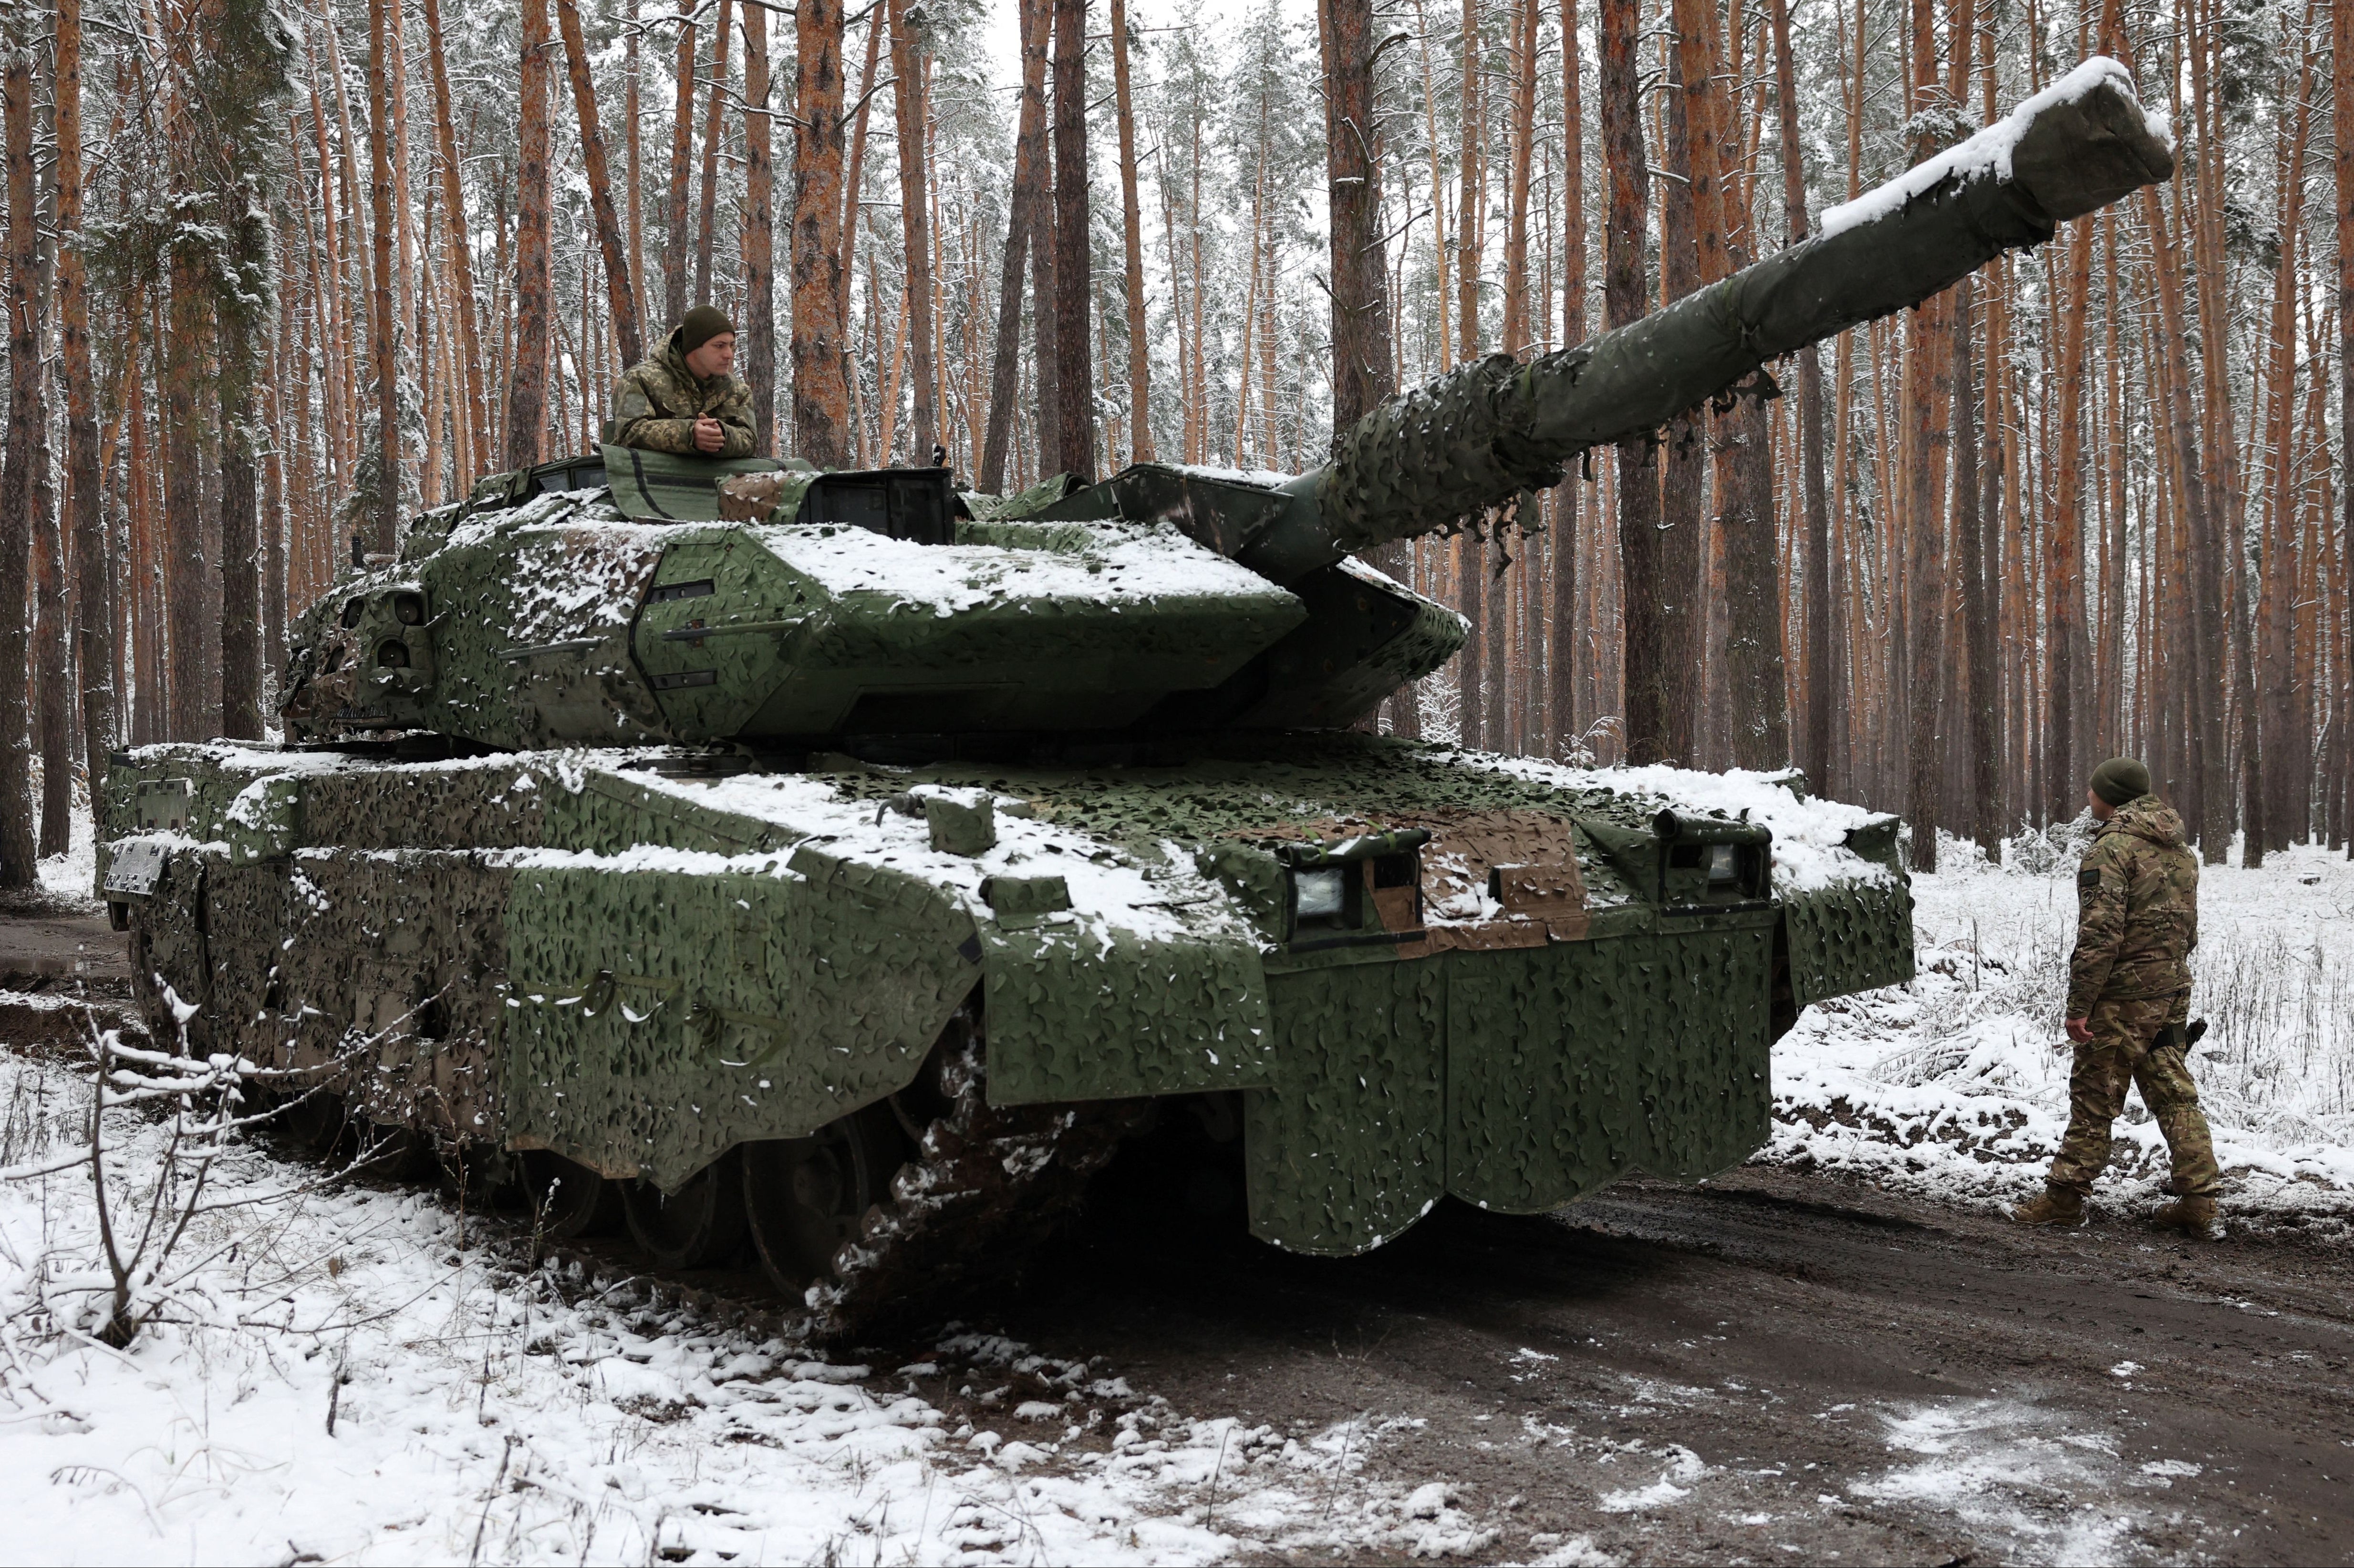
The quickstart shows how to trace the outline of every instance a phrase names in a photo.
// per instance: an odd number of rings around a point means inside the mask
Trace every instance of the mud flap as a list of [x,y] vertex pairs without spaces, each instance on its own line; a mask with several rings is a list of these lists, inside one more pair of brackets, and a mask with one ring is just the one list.
[[1395,1237],[1430,1210],[1445,1192],[1446,1039],[1451,956],[1413,962],[1355,963],[1270,976],[1270,1000],[1278,1075],[1275,1087],[1245,1094],[1246,1165],[1251,1230],[1257,1237],[1288,1250],[1335,1256],[1362,1253]]

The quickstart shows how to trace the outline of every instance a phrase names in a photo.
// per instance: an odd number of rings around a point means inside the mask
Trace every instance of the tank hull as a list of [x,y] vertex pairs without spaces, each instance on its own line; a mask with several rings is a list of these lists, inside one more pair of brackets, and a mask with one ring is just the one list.
[[[1724,779],[1660,770],[1594,774],[1353,735],[1261,745],[1225,736],[1120,767],[829,764],[769,775],[713,755],[620,748],[403,762],[385,749],[158,747],[119,756],[111,772],[100,890],[128,930],[151,1016],[167,1029],[185,1012],[188,1044],[331,1079],[356,1115],[447,1144],[557,1153],[604,1175],[675,1191],[737,1149],[806,1139],[904,1095],[959,1015],[986,1020],[988,1105],[1055,1108],[1211,1096],[1238,1108],[1250,1228],[1267,1242],[1311,1254],[1359,1253],[1396,1235],[1446,1194],[1501,1211],[1547,1211],[1632,1171],[1696,1180],[1741,1161],[1767,1137],[1770,1043],[1805,1001],[1911,976],[1910,893],[1885,856],[1888,819],[1799,800],[1795,783],[1753,777],[1730,788],[1781,826],[1783,864],[1771,886],[1690,881],[1659,825],[1681,780],[1705,807],[1731,801]],[[1707,829],[1687,800],[1681,834],[1705,861]],[[1304,913],[1313,889],[1345,893],[1329,919]],[[1767,832],[1717,813],[1724,839],[1756,842]],[[1381,886],[1385,867],[1412,863],[1413,885]]]

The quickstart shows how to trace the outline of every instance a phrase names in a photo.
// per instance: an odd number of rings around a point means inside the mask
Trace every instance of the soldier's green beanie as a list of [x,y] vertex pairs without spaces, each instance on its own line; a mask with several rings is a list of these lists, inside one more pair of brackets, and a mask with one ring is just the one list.
[[2151,779],[2147,768],[2139,760],[2125,758],[2114,758],[2099,765],[2091,776],[2091,788],[2100,799],[2113,807],[2119,807],[2151,792]]
[[711,304],[702,304],[687,312],[681,324],[682,352],[692,353],[716,335],[733,333],[735,329],[726,313]]

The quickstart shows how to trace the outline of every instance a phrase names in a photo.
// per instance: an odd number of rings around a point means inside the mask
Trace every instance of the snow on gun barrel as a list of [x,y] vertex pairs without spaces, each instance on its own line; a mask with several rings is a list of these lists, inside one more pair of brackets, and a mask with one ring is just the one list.
[[1643,434],[1739,384],[1780,355],[1928,299],[2008,251],[2049,241],[2060,223],[2097,210],[2173,173],[2170,127],[2141,108],[2126,66],[2097,56],[1974,137],[1824,217],[1821,232],[1632,323],[1523,365],[1502,354],[1469,364],[1383,404],[1341,439],[1330,464],[1288,487],[1315,504],[1295,506],[1236,553],[1243,563],[1280,583],[1392,540],[1426,534],[1562,481],[1564,466],[1582,450]]

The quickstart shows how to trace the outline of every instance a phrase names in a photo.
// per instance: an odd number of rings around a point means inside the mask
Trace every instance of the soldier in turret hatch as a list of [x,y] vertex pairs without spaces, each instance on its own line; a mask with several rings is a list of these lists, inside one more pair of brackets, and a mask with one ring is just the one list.
[[732,372],[737,334],[724,313],[706,303],[690,310],[660,352],[623,373],[617,386],[609,439],[622,446],[686,456],[738,459],[754,455],[755,437],[749,413],[750,391]]
[[2113,1121],[2123,1110],[2127,1087],[2137,1086],[2168,1146],[2173,1173],[2166,1187],[2175,1199],[2152,1216],[2156,1225],[2201,1238],[2212,1235],[2221,1175],[2186,1058],[2195,1033],[2186,1029],[2191,980],[2187,959],[2197,940],[2198,859],[2187,847],[2180,816],[2152,793],[2149,770],[2138,760],[2114,758],[2094,770],[2087,800],[2100,827],[2079,869],[2080,927],[2071,964],[2064,1030],[2075,1047],[2070,1085],[2071,1119],[2047,1178],[2046,1192],[2012,1212],[2020,1224],[2081,1225],[2091,1184],[2109,1160]]

